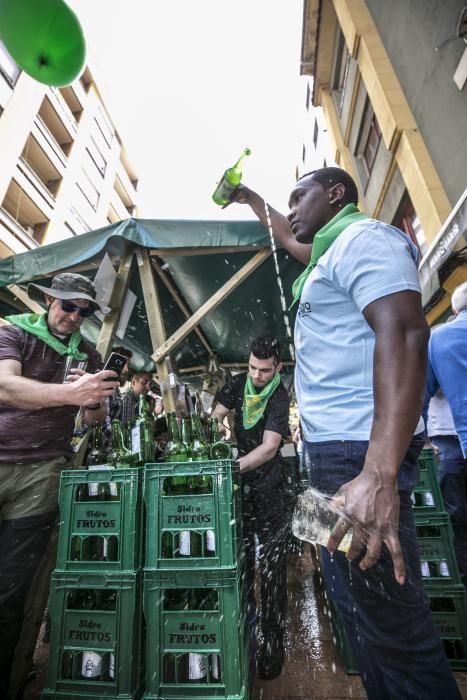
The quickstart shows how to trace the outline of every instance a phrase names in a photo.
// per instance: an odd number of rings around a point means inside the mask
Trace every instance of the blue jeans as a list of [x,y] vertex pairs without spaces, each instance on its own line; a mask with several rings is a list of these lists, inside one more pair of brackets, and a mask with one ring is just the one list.
[[[376,566],[364,572],[358,566],[360,557],[350,563],[343,552],[337,552],[331,557],[327,549],[322,547],[324,574],[328,592],[339,607],[369,700],[461,700],[459,692],[430,613],[428,600],[423,588],[419,554],[410,496],[419,479],[417,459],[424,441],[421,437],[414,437],[399,472],[400,506],[399,536],[406,566],[406,582],[402,587],[395,580],[391,556],[385,546]],[[359,474],[363,466],[368,445],[367,441],[333,441],[322,443],[305,443],[305,458],[312,486],[330,495]]]
[[450,516],[454,534],[454,547],[459,570],[464,584],[467,588],[467,460],[463,456],[459,441],[456,435],[443,435],[430,437],[431,442],[439,449],[438,477],[445,507]]

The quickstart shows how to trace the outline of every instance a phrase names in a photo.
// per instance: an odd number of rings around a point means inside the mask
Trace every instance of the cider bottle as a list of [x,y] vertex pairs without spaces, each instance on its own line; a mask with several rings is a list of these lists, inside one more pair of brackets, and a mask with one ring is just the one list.
[[217,205],[224,206],[229,203],[231,194],[241,182],[242,176],[242,160],[252,152],[249,148],[245,148],[239,159],[237,161],[233,166],[225,171],[212,196],[212,198]]

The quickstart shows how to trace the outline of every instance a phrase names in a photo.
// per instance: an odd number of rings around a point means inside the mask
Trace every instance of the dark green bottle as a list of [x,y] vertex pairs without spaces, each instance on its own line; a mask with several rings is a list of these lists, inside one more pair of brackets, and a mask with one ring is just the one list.
[[95,421],[93,424],[92,437],[92,444],[91,449],[88,454],[86,462],[87,466],[106,465],[107,463],[107,457],[106,452],[103,446],[102,427],[99,422]]
[[190,422],[189,418],[185,417],[182,420],[182,428],[181,437],[182,441],[185,446],[187,454],[187,461],[192,461],[192,438]]
[[231,448],[228,442],[223,441],[220,436],[219,429],[218,419],[214,417],[215,418],[211,418],[211,435],[210,458],[213,460],[224,460],[231,459]]
[[192,440],[191,451],[192,461],[204,461],[209,460],[209,446],[206,440],[199,416],[196,414],[191,414],[191,426]]
[[134,466],[134,458],[131,452],[125,444],[124,438],[120,421],[116,419],[113,419],[111,424],[112,432],[112,442],[108,454],[108,461],[110,465],[116,468],[129,468]]
[[138,463],[142,465],[154,461],[154,451],[155,447],[154,438],[154,422],[153,418],[149,413],[145,397],[142,393],[139,398],[138,416],[134,426],[131,431],[131,444],[132,452]]
[[169,462],[187,462],[187,449],[181,439],[176,413],[168,413],[167,417],[168,427],[168,441],[164,453],[164,461]]

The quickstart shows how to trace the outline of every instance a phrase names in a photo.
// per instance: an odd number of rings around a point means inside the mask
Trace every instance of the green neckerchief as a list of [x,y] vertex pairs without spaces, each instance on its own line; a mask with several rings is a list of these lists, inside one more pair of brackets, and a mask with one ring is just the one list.
[[327,250],[341,233],[350,225],[368,217],[359,211],[355,204],[349,203],[339,212],[323,227],[318,231],[313,240],[310,261],[307,267],[295,281],[292,286],[293,300],[290,308],[299,300],[305,283],[308,277],[316,265],[319,259]]
[[38,338],[47,345],[55,350],[61,356],[69,355],[80,361],[84,361],[88,359],[88,354],[84,352],[79,351],[78,347],[82,339],[80,329],[75,330],[71,336],[67,346],[57,337],[51,334],[47,324],[47,314],[39,314],[25,314],[5,316],[10,323],[19,327]]
[[258,394],[251,378],[248,374],[244,390],[243,411],[243,427],[247,430],[255,426],[262,416],[265,410],[268,400],[279,384],[281,379],[280,375],[277,371],[270,382],[264,386]]

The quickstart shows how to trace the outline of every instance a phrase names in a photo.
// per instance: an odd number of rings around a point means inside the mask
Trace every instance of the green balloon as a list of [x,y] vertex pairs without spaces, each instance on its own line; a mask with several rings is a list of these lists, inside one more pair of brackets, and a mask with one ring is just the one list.
[[45,84],[58,87],[68,85],[80,74],[85,62],[85,41],[81,26],[76,16],[63,0],[0,0],[0,37],[12,57],[23,70],[36,80]]

